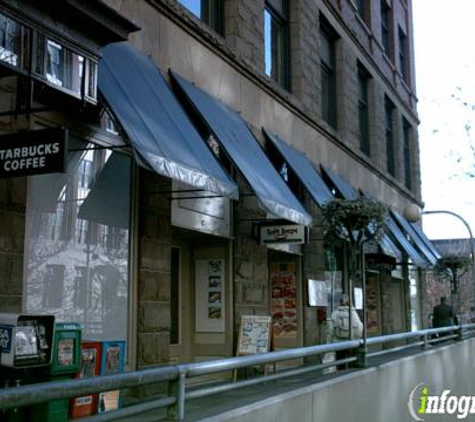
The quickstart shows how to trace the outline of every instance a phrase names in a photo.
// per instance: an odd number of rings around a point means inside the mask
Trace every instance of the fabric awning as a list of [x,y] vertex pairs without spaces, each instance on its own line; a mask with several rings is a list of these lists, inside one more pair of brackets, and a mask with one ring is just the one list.
[[429,240],[419,225],[414,223],[410,223],[411,226],[420,238],[422,241],[429,249],[436,258],[437,260],[441,258],[443,256],[442,255],[438,249],[434,244],[433,242]]
[[417,248],[432,265],[435,265],[438,259],[432,252],[429,247],[425,244],[407,220],[403,217],[395,210],[391,209],[390,211],[392,215],[397,222],[400,226],[406,233],[412,241]]
[[264,130],[263,132],[277,149],[284,159],[292,169],[300,181],[315,201],[317,205],[322,206],[327,202],[335,198],[326,185],[310,160],[304,153],[299,151],[277,136]]
[[357,199],[360,195],[356,189],[351,186],[349,182],[339,175],[327,167],[321,166],[324,174],[331,183],[336,189],[342,198],[349,200]]
[[120,183],[118,182],[130,180],[131,174],[131,158],[117,152],[113,152],[107,161],[91,187],[90,191],[79,209],[78,218],[89,220],[102,224],[124,228],[129,228],[130,224],[130,218],[129,214],[130,208],[130,183]]
[[398,227],[392,216],[388,215],[386,222],[388,230],[392,235],[395,240],[405,252],[412,261],[414,265],[422,268],[426,268],[428,266],[428,262],[423,258],[420,255],[417,251],[412,245],[405,235]]
[[299,224],[310,225],[313,219],[293,194],[285,182],[270,162],[261,146],[245,122],[238,113],[176,74],[172,73],[172,77],[177,83],[179,90],[202,117],[217,140],[252,188],[262,208],[273,215]]
[[[331,170],[331,169],[321,166],[325,176],[338,192],[343,199],[352,200],[359,198],[361,196],[357,190],[344,178]],[[402,253],[386,233],[383,233],[378,243],[383,252],[387,255],[392,256],[398,260],[402,260]],[[370,233],[374,233],[371,227],[367,227]]]
[[109,45],[102,50],[103,56],[99,64],[98,79],[98,87],[106,103],[121,125],[130,140],[139,164],[160,174],[198,189],[208,191],[234,199],[238,199],[238,187],[224,171],[191,122],[157,68],[151,60],[128,43],[124,42]]

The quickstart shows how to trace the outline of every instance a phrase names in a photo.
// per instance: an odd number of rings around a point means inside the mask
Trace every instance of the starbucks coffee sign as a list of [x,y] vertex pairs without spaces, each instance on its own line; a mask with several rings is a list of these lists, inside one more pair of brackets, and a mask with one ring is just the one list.
[[0,178],[6,178],[36,175],[50,173],[66,172],[67,139],[68,135],[67,129],[61,128],[52,128],[32,131],[21,131],[14,134],[4,135],[0,136]]

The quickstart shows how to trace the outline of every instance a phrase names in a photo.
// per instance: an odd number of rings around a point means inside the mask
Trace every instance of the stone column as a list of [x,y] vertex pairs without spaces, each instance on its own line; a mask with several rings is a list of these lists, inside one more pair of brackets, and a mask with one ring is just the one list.
[[22,308],[23,274],[24,244],[25,236],[26,204],[26,198],[27,188],[26,178],[0,179],[0,312],[15,313],[21,312]]
[[171,220],[171,208],[170,195],[159,193],[171,190],[171,180],[141,169],[140,178],[139,226],[138,309],[138,368],[167,363],[169,356],[170,330],[170,315],[171,243],[172,239]]

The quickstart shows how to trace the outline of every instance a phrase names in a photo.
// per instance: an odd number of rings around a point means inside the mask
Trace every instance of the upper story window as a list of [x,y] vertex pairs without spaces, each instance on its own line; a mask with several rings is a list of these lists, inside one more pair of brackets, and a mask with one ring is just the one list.
[[399,70],[401,73],[403,78],[407,83],[408,79],[408,73],[407,50],[407,38],[401,27],[399,27],[398,34],[399,59]]
[[392,38],[392,8],[388,5],[387,0],[381,0],[381,40],[384,51],[388,57],[391,57],[392,49],[391,50]]
[[28,48],[30,36],[30,30],[24,26],[10,18],[0,13],[0,61],[12,66],[26,70],[28,57]]
[[370,19],[370,10],[371,12],[370,0],[356,0],[355,4],[356,6],[357,12],[360,18],[368,25],[369,25]]
[[368,88],[370,76],[368,72],[359,64],[357,77],[358,79],[358,111],[359,133],[360,150],[370,157],[370,145],[369,122],[368,97]]
[[320,25],[320,47],[319,51],[320,55],[321,79],[321,111],[323,120],[335,128],[337,127],[337,104],[336,81],[336,71],[335,48],[337,37],[335,32],[325,21],[321,20]]
[[289,6],[287,0],[270,0],[266,2],[264,14],[264,32],[265,66],[265,73],[285,89],[290,90],[290,65],[289,42]]
[[[79,53],[68,47],[61,41],[45,36],[43,32],[38,29],[28,27],[8,16],[0,13],[0,64],[21,73],[30,75],[35,79],[82,99],[87,99],[95,104],[97,96],[97,60],[89,55]],[[32,50],[31,45],[36,47]]]
[[219,34],[224,36],[224,9],[223,0],[179,0],[180,3]]
[[84,75],[84,57],[74,53],[55,42],[47,39],[46,79],[51,83],[70,90],[78,94],[81,92],[81,85]]
[[66,47],[58,41],[47,38],[41,34],[37,34],[37,45],[35,61],[35,74],[50,84],[80,98],[86,98],[95,102],[97,95],[96,89],[97,83],[97,62]]
[[408,121],[403,117],[403,140],[404,162],[404,181],[405,185],[408,189],[412,189],[412,164],[411,141],[411,134],[412,128]]
[[393,176],[395,175],[395,165],[394,142],[394,123],[393,125],[395,107],[388,97],[385,97],[385,133],[386,143],[387,165],[387,169],[389,173]]

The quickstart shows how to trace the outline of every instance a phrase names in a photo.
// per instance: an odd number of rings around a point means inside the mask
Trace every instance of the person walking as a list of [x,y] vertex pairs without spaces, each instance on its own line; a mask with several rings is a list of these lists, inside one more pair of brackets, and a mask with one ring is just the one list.
[[457,322],[451,306],[446,303],[446,297],[440,297],[440,303],[434,307],[433,312],[432,324],[434,328],[445,327],[457,324]]
[[[363,333],[363,324],[360,319],[359,316],[354,307],[351,307],[351,319],[350,316],[350,302],[348,297],[345,293],[340,300],[340,306],[332,312],[330,323],[330,330],[332,341],[337,342],[346,341],[350,340],[350,335],[352,340],[361,338]],[[349,350],[343,350],[339,351],[336,351],[336,360],[344,359],[349,357]],[[337,369],[346,369],[346,363],[341,365],[337,365]],[[350,318],[351,320],[351,331],[350,328]]]

